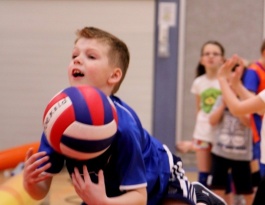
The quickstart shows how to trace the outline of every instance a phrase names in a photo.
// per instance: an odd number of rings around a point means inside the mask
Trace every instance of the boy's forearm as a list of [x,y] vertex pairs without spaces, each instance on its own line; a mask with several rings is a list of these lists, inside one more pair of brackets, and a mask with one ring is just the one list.
[[30,184],[24,183],[24,187],[27,192],[32,198],[36,200],[40,200],[44,198],[47,194],[49,191],[50,186],[51,182],[51,180],[53,179],[49,178],[44,181],[38,182],[40,183]]

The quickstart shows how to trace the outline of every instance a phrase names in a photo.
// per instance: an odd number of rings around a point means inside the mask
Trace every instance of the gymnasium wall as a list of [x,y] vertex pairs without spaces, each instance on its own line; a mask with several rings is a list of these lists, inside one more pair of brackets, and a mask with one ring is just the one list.
[[131,0],[77,0],[73,1],[65,0],[20,0],[4,1],[0,0],[0,63],[1,67],[0,82],[1,99],[0,104],[0,150],[30,142],[39,140],[42,130],[42,116],[45,106],[53,95],[68,85],[66,69],[71,58],[71,54],[75,37],[75,31],[85,26],[95,26],[106,30],[116,35],[126,42],[131,52],[131,63],[125,80],[118,94],[137,111],[147,129],[151,130],[152,107],[153,59],[154,5],[154,0],[143,0],[139,1]]
[[[96,26],[104,29],[118,36],[126,42],[131,52],[131,62],[127,76],[118,94],[136,110],[147,130],[152,131],[153,89],[153,72],[155,0],[77,0],[73,1],[65,0],[14,0],[10,1],[0,0],[0,63],[1,67],[0,82],[0,150],[6,148],[30,142],[39,140],[42,130],[41,122],[43,110],[51,97],[58,91],[68,85],[66,69],[70,59],[76,29],[86,26]],[[264,22],[264,0],[255,0],[255,4],[249,0],[180,0],[185,6],[182,11],[184,14],[181,18],[181,48],[182,63],[180,67],[178,76],[179,82],[178,90],[177,131],[178,139],[191,139],[195,120],[195,98],[190,93],[191,84],[195,76],[195,68],[198,62],[201,45],[206,41],[211,39],[220,41],[225,47],[227,56],[237,53],[250,60],[258,58],[260,45],[263,38]]]

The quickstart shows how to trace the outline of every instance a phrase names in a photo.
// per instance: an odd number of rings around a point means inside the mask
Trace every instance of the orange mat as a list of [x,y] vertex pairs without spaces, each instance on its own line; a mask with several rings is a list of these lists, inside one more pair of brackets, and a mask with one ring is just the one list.
[[38,142],[32,142],[34,143],[25,144],[20,146],[14,147],[4,150],[0,151],[0,170],[8,169],[16,167],[19,163],[24,161],[27,150],[32,147],[35,154],[36,151],[37,153],[40,143]]

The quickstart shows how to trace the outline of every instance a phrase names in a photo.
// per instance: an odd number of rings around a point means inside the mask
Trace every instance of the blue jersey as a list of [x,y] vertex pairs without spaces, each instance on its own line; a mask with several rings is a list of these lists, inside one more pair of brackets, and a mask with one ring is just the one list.
[[104,173],[107,196],[111,197],[120,195],[127,191],[138,188],[147,187],[148,197],[148,205],[158,204],[167,191],[167,187],[171,173],[170,172],[169,156],[167,151],[157,139],[153,137],[143,128],[139,119],[135,112],[126,104],[118,98],[114,96],[110,96],[115,105],[118,116],[118,130],[111,145],[107,151],[100,156],[90,160],[80,161],[66,157],[54,151],[48,143],[44,134],[42,136],[41,143],[39,151],[46,151],[50,157],[50,161],[52,165],[47,172],[52,173],[59,173],[65,164],[70,175],[76,166],[82,174],[82,172],[84,163],[88,168],[92,181],[97,182],[97,174],[100,169],[103,169]]

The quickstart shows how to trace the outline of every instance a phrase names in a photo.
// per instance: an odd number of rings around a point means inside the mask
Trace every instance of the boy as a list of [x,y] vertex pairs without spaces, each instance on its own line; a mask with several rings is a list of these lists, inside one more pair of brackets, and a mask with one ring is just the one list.
[[114,140],[110,148],[99,157],[85,161],[78,161],[68,158],[57,153],[49,146],[43,133],[41,141],[41,145],[38,153],[32,155],[32,150],[28,151],[25,164],[23,183],[26,190],[34,199],[42,199],[48,193],[52,179],[52,174],[58,173],[63,167],[65,162],[73,184],[76,191],[79,196],[84,202],[83,204],[97,205],[128,205],[133,204],[137,205],[174,204],[226,204],[223,200],[198,183],[191,184],[185,176],[181,160],[170,152],[167,147],[154,138],[143,128],[139,119],[135,112],[126,104],[113,94],[118,91],[119,87],[125,76],[129,63],[129,52],[126,44],[114,36],[102,30],[91,27],[86,27],[77,32],[77,37],[72,55],[72,59],[68,68],[68,77],[71,86],[84,85],[90,85],[98,88],[111,98],[116,107],[119,121],[117,133],[115,135]]

